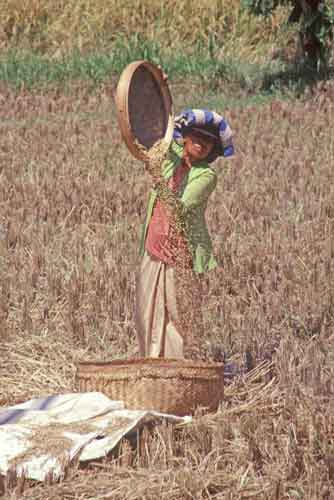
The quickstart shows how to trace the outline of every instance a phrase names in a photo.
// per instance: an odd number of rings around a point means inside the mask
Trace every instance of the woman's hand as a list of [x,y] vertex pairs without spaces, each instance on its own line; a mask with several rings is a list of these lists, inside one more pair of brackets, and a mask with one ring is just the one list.
[[160,71],[163,81],[167,82],[166,81],[168,80],[168,76],[164,71],[161,66],[162,65],[159,65],[157,66]]

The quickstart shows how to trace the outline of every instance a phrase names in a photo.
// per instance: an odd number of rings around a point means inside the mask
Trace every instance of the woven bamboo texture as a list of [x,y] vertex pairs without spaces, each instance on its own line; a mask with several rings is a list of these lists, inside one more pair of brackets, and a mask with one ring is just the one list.
[[77,389],[81,392],[99,391],[103,393],[113,400],[123,400],[127,409],[138,409],[153,410],[181,416],[193,414],[197,407],[204,407],[211,411],[215,411],[224,397],[224,371],[223,364],[218,364],[160,358],[147,358],[130,360],[109,362],[85,362],[77,364],[76,381]]
[[118,120],[124,141],[132,154],[137,158],[145,161],[146,157],[144,156],[140,145],[149,149],[160,140],[164,140],[168,146],[172,140],[173,130],[172,101],[170,92],[167,84],[160,69],[148,61],[135,61],[127,66],[122,73],[118,83],[115,99]]

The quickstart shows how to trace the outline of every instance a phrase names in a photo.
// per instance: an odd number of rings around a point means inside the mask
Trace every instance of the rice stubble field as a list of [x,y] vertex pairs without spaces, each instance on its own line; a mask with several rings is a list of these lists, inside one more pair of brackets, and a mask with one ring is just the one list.
[[[265,106],[221,110],[234,128],[237,153],[232,161],[217,160],[218,186],[210,200],[207,218],[220,268],[208,275],[204,300],[205,342],[221,345],[241,372],[226,388],[226,398],[217,414],[199,415],[191,425],[177,429],[161,427],[143,437],[144,445],[117,458],[84,468],[73,467],[64,481],[54,485],[11,484],[10,477],[0,483],[8,498],[59,499],[103,499],[194,498],[319,499],[332,500],[334,492],[334,423],[333,414],[334,337],[333,266],[334,262],[333,105],[334,89],[328,84],[301,100],[292,102],[273,101]],[[0,405],[6,406],[37,396],[74,390],[75,362],[85,359],[109,360],[133,355],[136,351],[134,316],[135,273],[139,263],[138,244],[150,183],[142,165],[131,157],[120,138],[113,104],[114,82],[91,92],[84,83],[76,83],[63,92],[56,88],[42,91],[13,90],[1,86],[0,189]],[[193,96],[177,94],[171,85],[177,111]],[[241,373],[246,363],[256,368],[247,374]]]

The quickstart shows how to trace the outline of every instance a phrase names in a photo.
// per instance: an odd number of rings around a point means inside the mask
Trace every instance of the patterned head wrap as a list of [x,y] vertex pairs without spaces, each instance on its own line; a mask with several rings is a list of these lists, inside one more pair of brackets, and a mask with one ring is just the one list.
[[232,140],[233,133],[228,123],[222,116],[215,112],[201,109],[188,109],[183,111],[180,115],[175,118],[174,125],[174,132],[173,137],[176,143],[183,145],[186,133],[195,130],[211,137],[215,139],[215,145],[207,160],[211,164],[218,156],[229,157],[234,154],[234,148]]

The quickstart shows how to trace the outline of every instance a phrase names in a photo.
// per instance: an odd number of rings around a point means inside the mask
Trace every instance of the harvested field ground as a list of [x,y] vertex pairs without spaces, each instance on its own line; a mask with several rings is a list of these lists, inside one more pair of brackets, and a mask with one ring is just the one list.
[[[73,468],[62,483],[53,485],[16,484],[8,477],[0,487],[6,498],[57,499],[227,499],[334,499],[334,204],[333,168],[334,164],[334,89],[328,85],[301,101],[272,103],[261,107],[221,111],[229,118],[236,135],[237,156],[231,161],[216,161],[220,182],[209,203],[208,220],[216,253],[223,266],[208,277],[204,314],[208,342],[222,344],[230,359],[242,368],[247,363],[259,367],[246,375],[237,376],[226,389],[226,400],[217,414],[198,416],[192,425],[180,429],[158,428],[129,459],[124,444],[122,457],[82,469]],[[5,406],[37,396],[74,390],[75,361],[87,359],[113,359],[134,354],[136,347],[133,313],[140,224],[143,220],[149,184],[141,164],[130,157],[117,129],[112,99],[113,83],[92,93],[81,83],[62,91],[16,92],[4,87],[0,89],[0,405]],[[172,87],[177,112],[197,93],[185,97]]]

